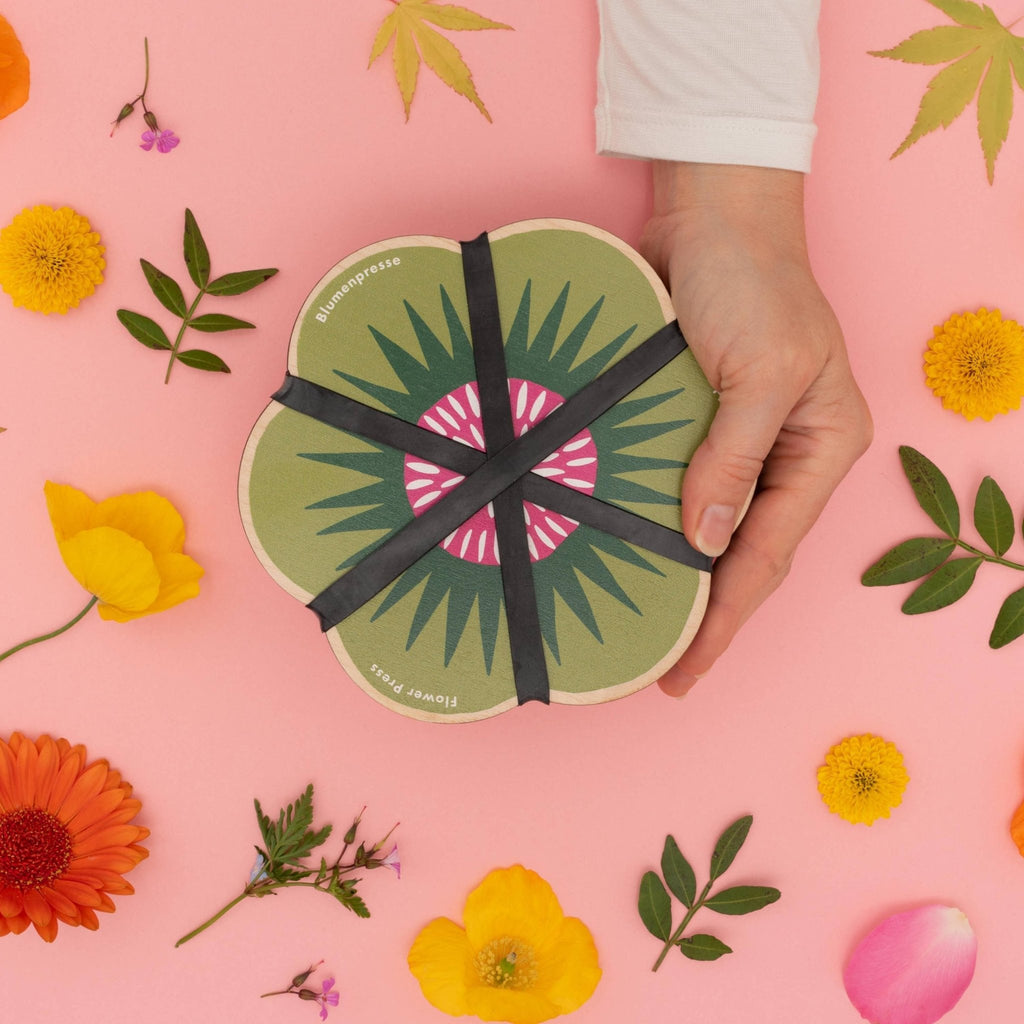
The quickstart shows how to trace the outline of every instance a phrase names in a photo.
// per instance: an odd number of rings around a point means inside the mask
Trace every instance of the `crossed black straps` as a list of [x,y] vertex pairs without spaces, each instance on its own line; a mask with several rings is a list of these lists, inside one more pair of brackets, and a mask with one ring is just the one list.
[[481,452],[289,373],[273,400],[331,426],[379,442],[460,473],[466,478],[421,515],[407,523],[324,590],[308,605],[319,617],[323,631],[331,629],[380,592],[477,511],[492,501],[517,701],[549,701],[549,684],[522,504],[526,499],[681,563],[709,572],[711,560],[691,547],[682,534],[534,473],[532,469],[687,348],[677,322],[668,324],[583,387],[523,435],[516,439],[508,393],[508,378],[490,247],[486,233],[461,245],[472,341],[486,452]]

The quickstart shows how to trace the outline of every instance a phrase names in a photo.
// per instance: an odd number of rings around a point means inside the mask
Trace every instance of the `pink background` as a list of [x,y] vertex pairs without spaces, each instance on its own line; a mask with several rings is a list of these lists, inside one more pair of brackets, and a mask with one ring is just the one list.
[[[137,889],[96,932],[64,928],[53,946],[30,935],[2,940],[3,1019],[27,1022],[315,1021],[315,1009],[292,999],[257,999],[320,957],[339,982],[337,1020],[430,1023],[446,1019],[423,1000],[404,960],[416,931],[434,915],[460,916],[464,896],[490,868],[520,861],[547,877],[565,907],[593,929],[605,976],[576,1022],[856,1022],[840,973],[853,944],[885,914],[933,900],[961,906],[980,937],[977,977],[949,1022],[1018,1020],[1024,866],[1006,831],[1024,789],[1024,641],[994,653],[985,642],[1002,598],[1022,583],[1011,571],[987,565],[959,606],[912,619],[898,612],[909,588],[863,589],[859,573],[894,542],[931,530],[902,476],[896,446],[910,443],[941,465],[968,514],[981,477],[994,475],[1020,515],[1022,413],[972,423],[944,410],[923,384],[921,355],[934,323],[982,304],[1024,317],[1021,249],[1024,125],[1014,124],[989,188],[971,114],[890,162],[932,72],[867,56],[945,18],[925,2],[824,3],[820,133],[808,189],[810,243],[816,271],[844,326],[856,372],[876,416],[876,438],[803,546],[790,577],[691,696],[674,703],[656,689],[586,710],[534,705],[478,725],[444,727],[407,720],[378,706],[345,678],[311,614],[273,583],[250,552],[235,505],[236,469],[247,433],[282,377],[289,327],[308,290],[337,259],[374,240],[417,232],[464,238],[513,220],[549,215],[590,221],[635,243],[650,200],[646,165],[594,156],[592,115],[598,28],[592,4],[483,0],[474,6],[517,31],[463,34],[457,39],[495,123],[425,74],[407,124],[387,58],[367,71],[369,47],[390,3],[109,0],[3,0],[33,64],[31,101],[0,125],[0,224],[31,204],[71,205],[90,218],[108,248],[106,282],[67,317],[26,313],[0,294],[1,648],[64,622],[84,601],[58,556],[42,498],[45,479],[75,484],[94,497],[151,487],[171,497],[188,522],[188,550],[207,570],[199,600],[125,626],[90,617],[61,638],[17,655],[0,668],[0,730],[65,735],[121,768],[142,797],[152,856],[129,876]],[[254,795],[274,810],[314,781],[318,819],[344,827],[362,804],[371,838],[397,821],[404,877],[375,872],[361,886],[374,918],[361,922],[325,897],[298,890],[244,903],[196,941],[175,950],[174,940],[242,889],[252,861]],[[756,822],[728,880],[780,887],[781,902],[749,918],[697,917],[737,951],[712,965],[670,959],[656,975],[648,971],[660,948],[635,915],[636,885],[671,831],[701,874],[718,831],[746,811]],[[214,273],[271,264],[279,277],[222,308],[259,324],[248,334],[203,336],[234,372],[209,376],[180,365],[165,388],[163,358],[132,341],[113,316],[124,305],[166,321],[137,264],[141,255],[185,281],[179,240],[184,206],[193,208],[213,254]],[[869,730],[899,744],[912,778],[901,808],[869,829],[828,814],[815,789],[815,770],[832,742]],[[139,114],[110,139],[107,124],[142,81],[142,35],[152,43],[151,106],[184,140],[170,156],[138,150]],[[997,2],[1005,22],[1020,12]]]

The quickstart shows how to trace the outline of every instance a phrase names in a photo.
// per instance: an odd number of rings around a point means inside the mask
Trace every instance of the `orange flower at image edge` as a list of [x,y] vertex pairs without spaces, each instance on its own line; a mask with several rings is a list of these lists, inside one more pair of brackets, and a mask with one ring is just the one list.
[[450,1016],[474,1015],[483,1020],[525,1024],[537,1024],[579,1008],[590,998],[601,976],[597,952],[589,930],[579,919],[565,916],[550,885],[536,873],[519,865],[492,871],[468,897],[463,911],[464,928],[447,918],[435,918],[417,935],[407,960],[429,1003]]
[[44,735],[34,742],[16,731],[7,741],[0,739],[0,936],[23,933],[31,923],[42,938],[50,943],[56,937],[59,923],[95,930],[99,925],[96,911],[113,912],[115,907],[110,895],[129,895],[135,890],[122,876],[149,854],[139,843],[150,835],[146,828],[129,824],[142,807],[132,796],[132,787],[103,759],[88,763],[86,747]]
[[24,105],[29,95],[30,69],[29,62],[18,38],[8,20],[0,14],[0,119],[4,118]]

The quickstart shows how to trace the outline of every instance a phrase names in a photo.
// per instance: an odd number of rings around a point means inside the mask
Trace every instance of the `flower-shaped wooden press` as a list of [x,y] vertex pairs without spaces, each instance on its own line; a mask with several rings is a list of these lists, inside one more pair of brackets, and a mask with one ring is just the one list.
[[679,494],[685,466],[708,429],[717,401],[680,332],[667,294],[653,271],[627,245],[595,227],[545,219],[512,224],[466,243],[425,235],[392,239],[362,249],[335,266],[315,287],[295,321],[285,381],[252,430],[240,467],[240,506],[249,540],[273,579],[313,610],[346,672],[372,697],[406,715],[434,721],[465,721],[493,715],[531,700],[585,705],[621,697],[651,683],[680,656],[697,629],[708,597],[710,561],[688,545],[680,530]]

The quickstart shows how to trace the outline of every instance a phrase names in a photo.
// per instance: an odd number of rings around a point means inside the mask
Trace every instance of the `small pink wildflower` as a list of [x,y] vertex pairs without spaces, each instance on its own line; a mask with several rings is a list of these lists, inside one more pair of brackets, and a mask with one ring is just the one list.
[[155,145],[159,153],[168,153],[178,145],[180,140],[172,130],[165,129],[155,131],[149,130],[142,132],[140,147],[148,152]]
[[327,1006],[337,1006],[339,1002],[339,993],[331,990],[335,983],[335,979],[331,977],[323,980],[322,985],[322,992],[317,998],[317,1002],[321,1003],[320,1020],[326,1020],[328,1016]]
[[397,877],[400,879],[401,875],[401,865],[397,845],[396,843],[380,862],[380,866],[388,867],[395,871]]

